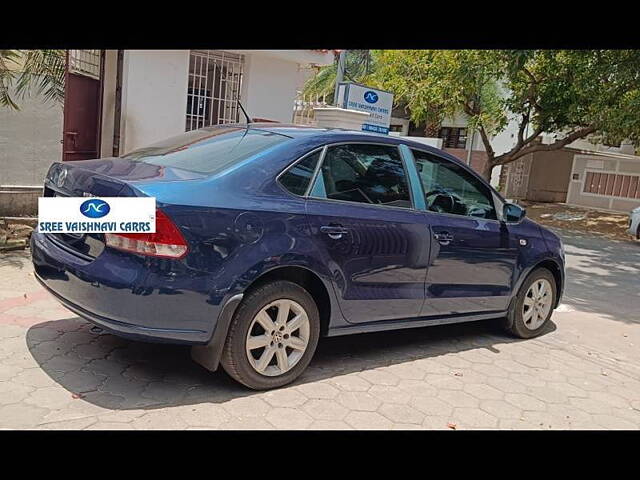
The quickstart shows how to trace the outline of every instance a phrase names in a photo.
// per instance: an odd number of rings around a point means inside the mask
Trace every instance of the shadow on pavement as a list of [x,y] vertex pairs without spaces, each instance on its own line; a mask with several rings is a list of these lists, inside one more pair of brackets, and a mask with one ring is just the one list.
[[[256,393],[235,382],[220,369],[212,374],[191,360],[189,347],[172,345],[135,342],[105,333],[97,334],[91,332],[91,324],[76,317],[62,320],[46,322],[30,327],[25,339],[30,352],[44,372],[72,394],[79,394],[83,400],[104,408],[121,410],[162,408],[171,406],[226,402],[235,398],[250,396]],[[495,353],[499,353],[499,344],[521,341],[506,335],[495,322],[488,321],[447,325],[321,339],[314,358],[306,371],[293,385],[319,381],[355,372],[393,365],[415,360],[475,349],[484,349]],[[551,321],[545,334],[556,329]]]
[[632,240],[620,241],[563,230],[555,229],[565,242],[566,258],[566,274],[567,282],[562,302],[571,306],[578,310],[602,315],[610,319],[630,323],[639,323],[640,319],[637,314],[640,310],[640,291],[638,287],[640,279],[640,243]]

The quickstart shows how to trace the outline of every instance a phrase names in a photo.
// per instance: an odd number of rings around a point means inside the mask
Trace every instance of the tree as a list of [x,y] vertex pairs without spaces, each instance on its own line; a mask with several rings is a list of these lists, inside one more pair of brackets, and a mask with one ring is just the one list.
[[[337,73],[337,57],[335,63],[320,68],[317,73],[306,82],[303,88],[304,95],[317,95],[319,98],[325,96],[327,103],[334,103],[334,92]],[[347,50],[345,62],[344,81],[358,82],[367,75],[371,73],[374,68],[372,56],[370,50]]]
[[19,107],[13,95],[23,99],[28,95],[34,94],[40,96],[46,102],[53,102],[62,103],[64,99],[65,50],[0,50],[0,105],[19,111]]
[[[478,130],[489,160],[481,174],[488,179],[495,166],[508,164],[530,153],[560,149],[579,139],[588,137],[594,141],[618,142],[625,139],[640,144],[640,50],[466,50],[460,51],[396,50],[375,52],[376,70],[369,80],[378,86],[394,92],[397,100],[407,103],[413,122],[440,122],[445,118],[462,112],[467,115],[470,127]],[[496,153],[491,146],[491,137],[505,130],[510,121],[517,122],[517,133],[514,146],[507,152]],[[541,143],[542,136],[546,132],[554,137],[552,143]]]

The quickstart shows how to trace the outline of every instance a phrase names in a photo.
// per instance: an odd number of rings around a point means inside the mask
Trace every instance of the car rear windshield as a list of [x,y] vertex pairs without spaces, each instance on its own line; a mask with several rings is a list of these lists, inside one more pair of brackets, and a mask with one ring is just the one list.
[[290,139],[290,137],[267,131],[251,129],[241,126],[236,127],[213,127],[190,131],[144,148],[139,149],[122,156],[122,158],[162,166],[174,167],[195,172],[209,174],[217,173],[230,166],[247,159],[271,147]]

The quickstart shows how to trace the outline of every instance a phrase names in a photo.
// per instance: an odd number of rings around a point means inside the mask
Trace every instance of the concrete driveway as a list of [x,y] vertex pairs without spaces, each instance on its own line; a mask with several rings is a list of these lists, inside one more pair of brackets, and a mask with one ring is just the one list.
[[564,299],[545,335],[525,342],[508,337],[489,322],[443,326],[323,340],[309,369],[294,385],[276,391],[255,393],[237,385],[222,372],[210,374],[190,360],[189,348],[139,343],[92,332],[91,326],[62,307],[35,283],[27,251],[0,256],[0,428],[145,429],[225,428],[230,429],[496,429],[637,429],[640,425],[640,299],[640,243],[614,241],[564,232],[568,265],[568,283]]

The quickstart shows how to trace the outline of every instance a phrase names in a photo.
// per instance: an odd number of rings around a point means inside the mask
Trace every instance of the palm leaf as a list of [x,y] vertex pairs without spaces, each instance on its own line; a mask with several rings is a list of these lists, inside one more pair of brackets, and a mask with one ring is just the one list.
[[[0,105],[16,110],[19,110],[19,106],[13,101],[11,94],[11,89],[15,79],[15,68],[18,64],[19,54],[14,50],[0,50]],[[11,67],[13,63],[14,68]]]
[[29,50],[22,52],[24,60],[24,67],[17,79],[16,86],[16,93],[23,99],[28,95],[34,94],[42,96],[44,102],[55,102],[62,103],[64,99],[65,61],[65,50]]

